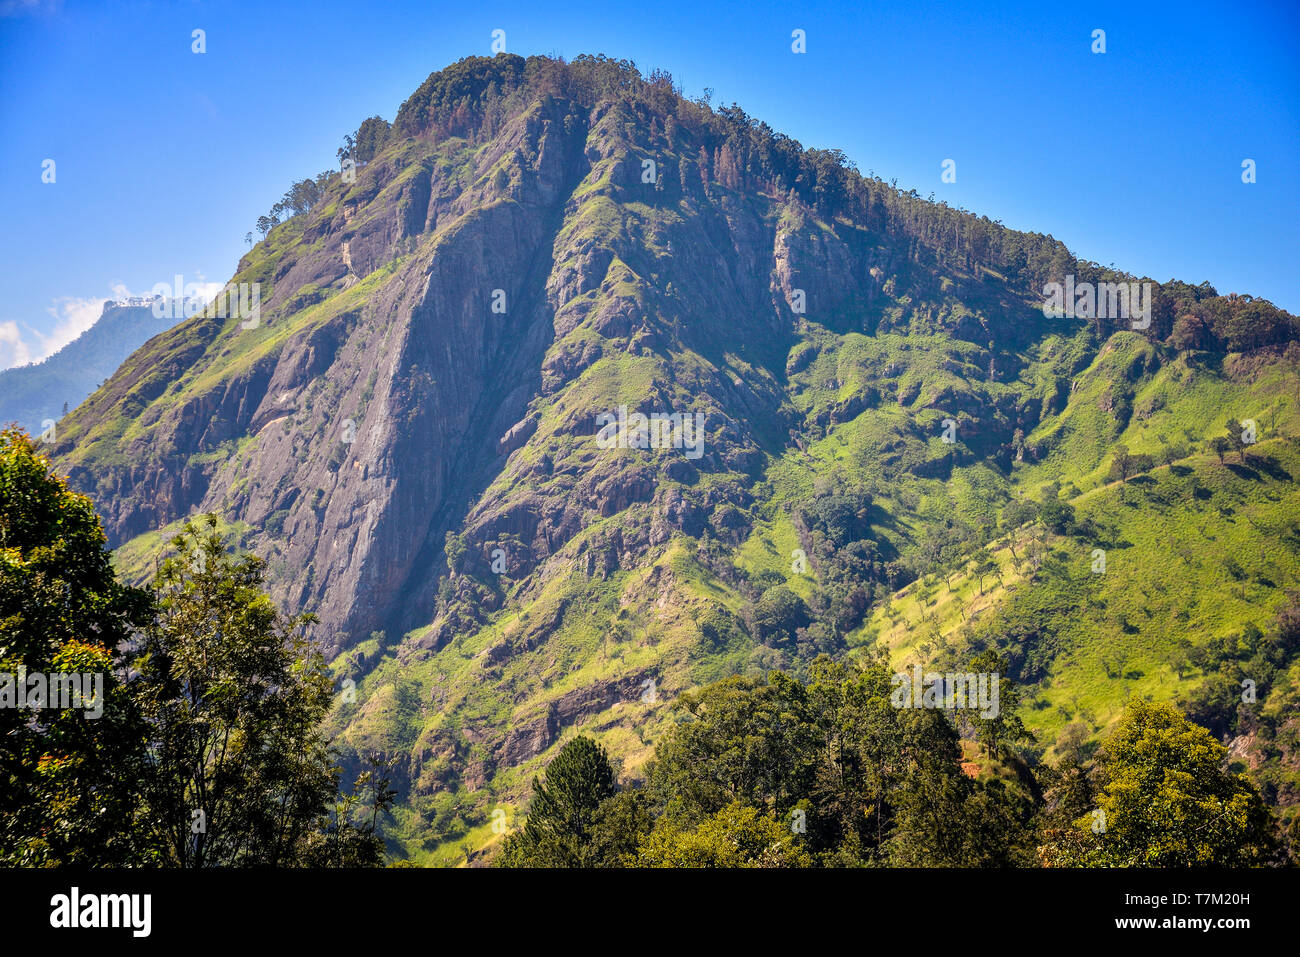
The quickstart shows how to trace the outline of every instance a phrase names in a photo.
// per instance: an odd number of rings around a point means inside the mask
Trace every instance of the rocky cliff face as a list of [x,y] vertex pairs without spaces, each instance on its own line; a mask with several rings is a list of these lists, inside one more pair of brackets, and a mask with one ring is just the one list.
[[[375,630],[406,631],[433,615],[446,534],[456,529],[473,546],[470,565],[487,566],[491,543],[508,540],[511,577],[525,578],[583,528],[588,515],[613,516],[640,502],[664,521],[626,528],[617,549],[634,555],[674,526],[698,531],[721,504],[745,505],[747,479],[798,422],[785,390],[786,355],[806,314],[826,318],[880,298],[881,277],[898,267],[885,236],[851,221],[824,223],[793,191],[742,192],[717,183],[712,143],[622,100],[602,97],[591,105],[541,93],[474,143],[403,125],[404,137],[359,171],[355,185],[337,181],[327,203],[277,228],[231,282],[262,282],[262,325],[249,331],[233,319],[199,316],[133,359],[79,412],[62,445],[76,484],[96,494],[114,545],[199,511],[217,511],[255,529],[249,545],[275,554],[277,597],[288,606],[316,610],[326,650],[337,653]],[[706,433],[702,458],[576,455],[596,430],[597,415],[621,406],[645,412],[704,413]],[[659,478],[692,479],[701,472],[731,479],[697,495],[660,486]],[[617,565],[617,553],[591,560]],[[445,641],[447,627],[424,641]]]
[[[502,454],[497,442],[528,413],[552,334],[547,285],[563,206],[582,174],[581,137],[562,135],[563,114],[553,107],[519,116],[457,170],[439,165],[437,148],[414,142],[401,157],[376,159],[330,207],[286,225],[296,233],[251,281],[263,282],[262,327],[249,331],[237,322],[201,317],[187,324],[157,350],[136,356],[82,413],[89,431],[138,404],[146,406],[128,429],[107,439],[130,465],[73,469],[73,476],[104,502],[109,533],[116,544],[200,508],[238,517],[276,541],[279,597],[289,606],[316,608],[326,625],[323,641],[332,652],[396,618],[414,622],[431,607],[429,563],[442,564],[442,538]],[[509,156],[535,157],[509,189],[497,193],[481,182]],[[501,289],[507,309],[495,314],[490,307],[494,290]],[[86,433],[71,430],[65,447],[76,452]]]

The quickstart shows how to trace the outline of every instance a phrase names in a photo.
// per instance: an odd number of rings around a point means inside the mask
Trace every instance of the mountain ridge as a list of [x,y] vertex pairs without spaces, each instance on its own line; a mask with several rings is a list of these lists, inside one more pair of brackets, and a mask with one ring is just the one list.
[[[1084,484],[1105,471],[1119,437],[1147,435],[1145,423],[1199,423],[1199,436],[1165,437],[1188,447],[1222,427],[1224,415],[1275,415],[1267,440],[1282,443],[1296,416],[1275,406],[1296,375],[1296,319],[1262,301],[1177,282],[1155,283],[1150,330],[1114,320],[1046,317],[1044,284],[1143,280],[1078,261],[1054,238],[1017,231],[857,174],[837,150],[806,150],[734,107],[719,110],[682,98],[669,77],[606,58],[468,58],[432,75],[401,107],[391,128],[374,126],[354,182],[332,175],[315,205],[278,224],[242,260],[232,281],[262,284],[262,320],[251,330],[234,317],[199,314],[137,351],[61,428],[55,460],[99,506],[121,566],[143,577],[162,534],[196,510],[222,513],[235,543],[267,553],[277,601],[321,616],[316,638],[361,696],[337,715],[346,745],[396,756],[406,803],[393,839],[414,854],[453,794],[477,794],[472,803],[523,798],[530,768],[574,727],[599,726],[634,773],[675,693],[724,673],[787,666],[858,647],[865,617],[918,579],[932,538],[954,555],[990,538],[1017,497],[1063,479]],[[619,410],[704,415],[705,437],[698,461],[673,448],[599,448],[599,415]],[[1196,408],[1168,391],[1175,373],[1202,389]]]

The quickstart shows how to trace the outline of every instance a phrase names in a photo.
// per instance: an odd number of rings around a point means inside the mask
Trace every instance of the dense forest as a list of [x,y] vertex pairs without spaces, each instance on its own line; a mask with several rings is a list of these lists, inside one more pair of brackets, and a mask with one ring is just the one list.
[[261,590],[263,562],[252,556],[231,556],[212,519],[189,526],[160,559],[154,586],[140,590],[117,581],[93,505],[50,471],[49,463],[25,432],[8,428],[0,439],[0,672],[35,690],[52,676],[92,674],[102,677],[95,707],[56,707],[53,698],[31,695],[20,707],[11,681],[0,692],[0,863],[6,866],[325,867],[373,866],[382,859],[375,818],[392,799],[380,767],[366,771],[340,793],[340,770],[319,727],[334,697],[320,657],[302,637],[303,619],[281,615]]
[[[1026,734],[1016,718],[978,721],[979,751],[965,754],[957,728],[942,710],[900,709],[890,704],[891,674],[883,665],[843,666],[821,658],[804,684],[776,671],[765,681],[732,677],[681,698],[682,720],[657,748],[643,787],[620,788],[607,752],[582,735],[566,743],[533,788],[534,795],[522,828],[507,838],[496,863],[505,867],[776,867],[789,866],[1124,867],[1257,866],[1289,862],[1298,834],[1281,835],[1273,815],[1247,779],[1224,769],[1226,751],[1218,741],[1171,706],[1135,701],[1098,748],[1066,747],[1058,764],[1028,768],[1008,745]],[[1300,635],[1288,634],[1293,650]]]

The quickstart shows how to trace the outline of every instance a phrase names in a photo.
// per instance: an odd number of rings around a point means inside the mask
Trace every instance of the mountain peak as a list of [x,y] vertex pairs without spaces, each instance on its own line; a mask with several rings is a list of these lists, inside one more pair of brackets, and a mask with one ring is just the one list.
[[[266,554],[277,601],[321,616],[317,637],[341,673],[369,682],[366,702],[345,716],[351,742],[378,741],[407,761],[409,790],[489,786],[499,770],[538,758],[569,725],[610,716],[643,681],[673,693],[715,668],[773,665],[842,650],[867,609],[916,577],[911,564],[946,482],[984,483],[1009,501],[1021,473],[1049,480],[1067,453],[1078,478],[1100,468],[1108,446],[1076,436],[1119,433],[1152,401],[1135,387],[1193,350],[1282,350],[1297,337],[1294,319],[1266,304],[1179,283],[1152,284],[1150,326],[1043,308],[1046,283],[1124,283],[1136,278],[1078,261],[1054,238],[1019,231],[860,175],[840,151],[807,149],[739,110],[684,99],[665,73],[644,78],[627,60],[470,57],[430,76],[387,124],[367,121],[350,142],[345,171],[316,179],[317,196],[277,225],[244,258],[231,282],[261,290],[257,321],[207,309],[137,351],[62,427],[57,452],[74,485],[95,494],[124,567],[195,509],[223,514],[242,543]],[[440,718],[407,734],[382,717],[418,683],[419,703],[438,698]],[[807,601],[833,609],[788,640],[776,640]],[[989,509],[950,517],[972,528],[997,523]],[[830,577],[815,587],[792,571],[813,561]]]

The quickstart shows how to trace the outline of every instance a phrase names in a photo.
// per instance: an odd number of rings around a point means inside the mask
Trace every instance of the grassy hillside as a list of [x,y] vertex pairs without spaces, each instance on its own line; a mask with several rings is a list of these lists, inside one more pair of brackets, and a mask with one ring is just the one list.
[[[1022,692],[1022,718],[1036,737],[1030,760],[1055,760],[1058,739],[1097,741],[1131,697],[1178,702],[1192,697],[1221,663],[1216,641],[1269,627],[1288,589],[1300,586],[1300,423],[1286,397],[1297,388],[1296,368],[1280,357],[1251,363],[1231,355],[1218,364],[1195,354],[1160,355],[1132,335],[1118,333],[1076,377],[1067,403],[1025,440],[1046,450],[1038,462],[1015,461],[1005,470],[940,440],[942,411],[926,408],[926,396],[969,394],[981,403],[1000,390],[1032,395],[1066,360],[1068,341],[1025,359],[1019,380],[989,385],[948,341],[822,333],[817,358],[790,379],[791,401],[809,418],[869,389],[881,396],[873,406],[827,428],[823,437],[770,458],[750,509],[753,530],[734,546],[678,535],[645,567],[604,577],[573,574],[552,578],[542,593],[503,610],[487,627],[414,664],[392,654],[361,683],[365,705],[339,715],[348,746],[413,748],[426,756],[419,797],[391,835],[395,852],[425,863],[448,863],[490,851],[497,836],[485,822],[497,806],[513,821],[535,775],[573,734],[590,734],[621,758],[624,777],[634,780],[668,719],[662,701],[727,674],[758,675],[775,666],[800,671],[812,654],[796,640],[759,640],[752,615],[761,595],[783,584],[813,607],[826,579],[814,558],[798,573],[794,556],[815,553],[802,510],[839,488],[871,502],[864,529],[905,585],[880,591],[871,612],[837,644],[846,656],[884,653],[898,670],[916,663],[957,668],[987,646],[1006,653]],[[560,714],[549,744],[531,760],[493,775],[456,775],[457,764],[473,766],[475,725],[526,727]],[[653,675],[659,703],[623,699],[596,716],[563,714],[566,693],[624,682],[635,687]],[[1208,448],[1228,410],[1261,423],[1260,442],[1223,460]],[[1111,450],[1121,442],[1162,460],[1124,483],[1107,478]],[[1052,498],[1073,512],[1064,526],[1052,528],[1039,516],[1024,522],[1026,503]],[[1125,424],[1100,407],[1117,377],[1134,398],[1135,412]],[[1260,693],[1261,708],[1274,710],[1297,693],[1293,675]],[[417,684],[399,721],[398,688]],[[577,553],[603,530],[599,523],[571,545]],[[406,729],[401,743],[376,739],[396,726]],[[932,478],[926,470],[961,461]]]
[[[233,282],[261,283],[261,323],[199,315],[153,340],[61,424],[57,458],[73,485],[95,498],[125,574],[146,577],[161,536],[193,511],[220,512],[236,544],[268,556],[272,597],[288,610],[319,615],[314,637],[330,657],[341,695],[331,723],[349,764],[374,751],[390,766],[401,797],[387,833],[393,855],[427,863],[476,863],[500,841],[498,808],[513,822],[537,772],[574,733],[595,734],[634,779],[674,716],[669,704],[687,690],[730,675],[805,674],[820,655],[961,664],[986,647],[1005,654],[1038,742],[1017,760],[1052,758],[1059,737],[1095,739],[1127,695],[1189,701],[1265,777],[1284,764],[1260,731],[1285,704],[1268,689],[1261,716],[1227,714],[1226,686],[1261,656],[1271,617],[1297,581],[1294,489],[1300,325],[1267,302],[1172,280],[1153,284],[1151,324],[1044,317],[1044,283],[1143,281],[1076,258],[1054,237],[1020,232],[859,173],[838,151],[807,149],[739,110],[686,99],[670,78],[603,57],[463,60],[431,76],[388,124],[370,119],[354,178],[332,173],[291,188],[307,196],[242,261]],[[705,417],[698,456],[673,447],[605,447],[597,418],[621,408]]]

